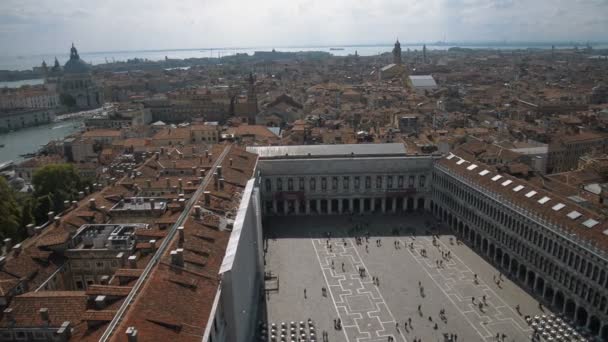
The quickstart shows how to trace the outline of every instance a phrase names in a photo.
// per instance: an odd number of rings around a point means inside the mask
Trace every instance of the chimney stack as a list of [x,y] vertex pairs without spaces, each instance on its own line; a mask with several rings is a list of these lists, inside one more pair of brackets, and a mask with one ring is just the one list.
[[209,150],[205,150],[205,157],[208,158],[209,156]]
[[200,219],[202,218],[202,209],[200,205],[196,205],[195,207],[194,205],[195,213],[195,218]]
[[183,181],[180,177],[180,179],[178,179],[178,183],[179,189],[182,189],[183,187]]
[[60,216],[55,216],[53,220],[53,221],[55,225],[55,226],[59,226],[60,222]]
[[161,147],[160,150],[160,155],[164,155],[164,147]]
[[222,175],[222,167],[223,166],[219,165],[216,167],[216,171],[218,175],[218,177],[220,177],[221,179]]
[[12,308],[8,308],[3,311],[3,312],[10,324],[11,325],[13,325],[15,323],[15,319],[14,315],[13,310]]
[[196,168],[194,165],[192,168],[191,166],[192,174],[192,175],[196,175]]
[[22,244],[20,243],[17,244],[12,247],[12,251],[13,250],[15,256],[18,256],[20,253],[22,249]]
[[47,214],[48,221],[51,222],[52,222],[55,215],[53,214],[55,214],[54,211],[49,211]]
[[105,306],[105,304],[106,296],[102,295],[98,295],[97,297],[96,295],[95,301],[94,299],[96,309],[98,310],[102,310]]
[[152,180],[148,179],[147,178],[146,183],[147,188],[151,188],[151,181]]
[[42,321],[49,322],[49,315],[48,308],[40,308],[39,311],[40,317]]
[[70,201],[69,200],[65,200],[63,203],[63,208],[65,209],[69,208],[70,204]]
[[220,178],[219,181],[219,186],[220,190],[223,190],[224,188],[224,178]]
[[81,190],[78,194],[78,196],[79,200],[83,199],[85,196],[84,192],[82,191]]
[[211,162],[213,158],[213,154],[211,153],[209,153],[208,156],[208,161]]
[[137,267],[137,257],[136,255],[132,255],[128,257],[129,265],[132,269],[136,269]]
[[184,226],[179,226],[177,229],[178,235],[179,237],[178,242],[178,246],[181,247],[183,246],[184,238]]
[[74,209],[77,208],[78,204],[78,202],[76,201],[72,201],[71,204]]
[[137,342],[138,331],[137,330],[135,327],[131,326],[132,327],[128,327],[126,331],[127,341],[130,342]]
[[199,172],[200,177],[204,177],[205,175],[206,170],[204,169],[200,169]]
[[232,168],[233,164],[233,159],[231,158],[229,158],[229,164]]
[[91,190],[89,186],[86,186],[84,192],[85,190],[85,194],[88,194],[86,195],[90,194],[90,190]]
[[124,267],[124,254],[125,253],[121,252],[117,254],[115,258],[118,262],[120,266],[120,267]]
[[159,160],[160,153],[159,152],[155,152],[155,160]]
[[150,202],[151,211],[152,210],[156,209],[155,208],[155,198],[150,198],[149,202]]
[[210,196],[210,192],[208,191],[204,191],[204,205],[206,206],[210,206],[210,202],[211,200]]
[[108,285],[109,283],[110,277],[108,275],[104,275],[100,277],[100,284],[103,285]]
[[96,200],[93,198],[92,197],[89,201],[89,208],[93,210],[97,209],[96,208]]
[[26,231],[28,235],[29,236],[33,236],[35,233],[35,225],[31,223],[27,225],[26,226]]
[[168,189],[170,186],[170,180],[169,178],[165,178],[166,186]]
[[171,257],[171,261],[174,266],[184,267],[183,253],[183,249],[181,248],[179,248],[170,252]]
[[59,338],[58,342],[68,342],[71,337],[71,322],[69,321],[64,321],[61,326],[57,331],[56,334]]
[[5,238],[4,241],[5,253],[8,253],[9,251],[12,247],[12,239],[10,238]]

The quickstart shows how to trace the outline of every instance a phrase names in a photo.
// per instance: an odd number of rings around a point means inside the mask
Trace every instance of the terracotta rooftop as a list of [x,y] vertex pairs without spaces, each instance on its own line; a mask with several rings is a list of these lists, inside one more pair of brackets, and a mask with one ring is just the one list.
[[[87,297],[85,293],[81,291],[42,291],[38,292],[30,292],[14,297],[9,307],[12,309],[16,327],[34,327],[41,326],[45,324],[41,317],[39,310],[43,308],[47,308],[50,322],[50,326],[57,327],[61,325],[64,321],[69,321],[73,324],[77,324],[82,320],[82,316],[86,309],[87,301]],[[5,314],[0,321],[0,326],[5,327],[9,326],[8,318]]]
[[440,165],[471,181],[491,193],[499,195],[502,201],[508,200],[522,210],[527,210],[547,221],[566,230],[568,234],[579,237],[595,245],[604,250],[608,249],[608,222],[603,215],[592,212],[557,194],[542,189],[529,182],[502,173],[498,174],[489,167],[476,161],[466,161],[453,153],[438,161]]

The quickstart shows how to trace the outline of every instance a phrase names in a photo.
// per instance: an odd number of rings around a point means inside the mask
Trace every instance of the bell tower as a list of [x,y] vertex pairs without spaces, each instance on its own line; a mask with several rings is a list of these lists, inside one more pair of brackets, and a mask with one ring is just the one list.
[[403,64],[402,63],[401,58],[401,48],[399,40],[397,38],[397,40],[392,51],[393,57],[393,63],[399,65]]

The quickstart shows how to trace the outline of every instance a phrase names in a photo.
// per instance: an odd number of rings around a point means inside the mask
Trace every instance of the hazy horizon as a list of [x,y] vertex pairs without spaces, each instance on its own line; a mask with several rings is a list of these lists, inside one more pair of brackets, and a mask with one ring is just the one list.
[[605,41],[604,31],[608,28],[608,0],[538,0],[531,2],[520,0],[372,0],[363,2],[306,0],[283,1],[279,0],[248,1],[230,0],[184,0],[176,3],[159,0],[144,0],[92,2],[73,0],[5,0],[0,3],[0,43],[4,55],[63,53],[73,41],[80,50],[90,52],[220,48],[241,47],[280,47],[388,44],[398,37],[402,42],[431,43],[444,40],[450,42],[568,42]]

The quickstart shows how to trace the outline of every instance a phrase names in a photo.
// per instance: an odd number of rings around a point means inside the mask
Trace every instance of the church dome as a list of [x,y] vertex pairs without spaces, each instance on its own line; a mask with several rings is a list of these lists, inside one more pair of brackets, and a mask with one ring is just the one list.
[[63,69],[64,73],[69,74],[87,73],[90,71],[90,67],[87,63],[80,59],[76,48],[72,45],[70,56],[70,58],[65,64]]

